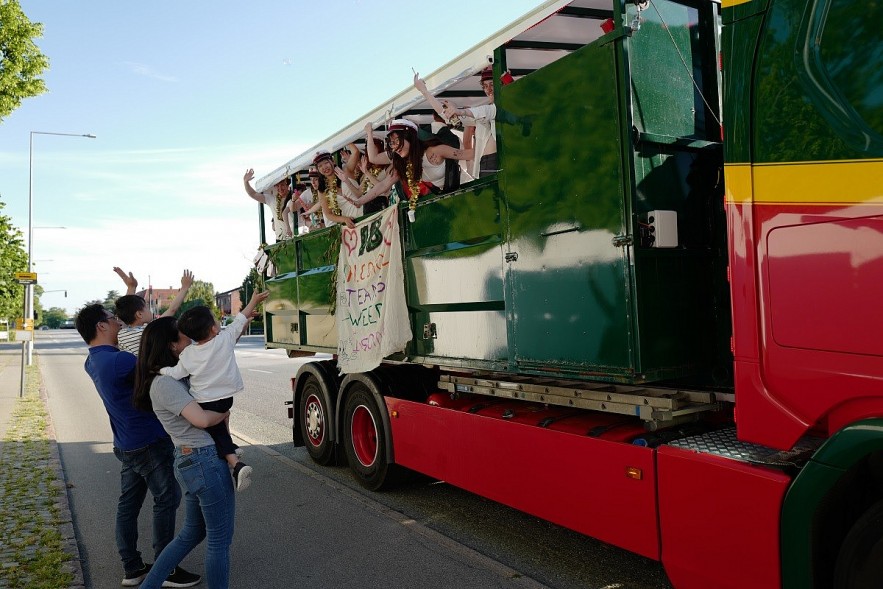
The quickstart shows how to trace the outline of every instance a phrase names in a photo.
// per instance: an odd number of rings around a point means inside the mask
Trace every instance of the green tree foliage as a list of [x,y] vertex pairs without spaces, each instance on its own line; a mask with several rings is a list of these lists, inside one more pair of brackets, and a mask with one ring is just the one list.
[[104,301],[102,303],[105,309],[113,311],[116,301],[122,295],[116,290],[110,290],[107,294]]
[[[22,234],[20,230],[12,224],[11,218],[0,213],[0,317],[12,320],[23,315],[23,305],[24,287],[18,284],[14,277],[14,272],[22,272],[27,270],[27,255]],[[0,200],[0,212],[6,206]]]
[[257,272],[255,268],[251,268],[249,274],[245,277],[239,290],[239,296],[243,307],[247,305],[251,297],[256,290],[260,291],[264,290],[264,278]]
[[178,316],[182,313],[190,308],[201,305],[206,305],[217,317],[219,313],[215,300],[215,292],[213,283],[195,279],[190,289],[176,316]]
[[30,22],[22,10],[17,0],[0,0],[0,122],[19,106],[23,99],[42,94],[47,90],[44,80],[39,77],[49,65],[49,59],[41,53],[33,39],[42,37],[43,29],[42,24]]
[[42,317],[42,323],[53,329],[59,328],[62,322],[68,318],[65,310],[58,307],[53,307],[44,311]]

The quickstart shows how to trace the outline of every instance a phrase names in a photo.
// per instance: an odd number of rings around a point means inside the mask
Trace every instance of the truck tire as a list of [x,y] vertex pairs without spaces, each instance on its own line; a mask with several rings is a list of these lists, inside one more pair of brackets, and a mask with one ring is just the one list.
[[344,446],[348,462],[355,479],[366,489],[376,491],[388,488],[397,483],[400,477],[401,469],[394,464],[389,464],[386,449],[386,432],[382,418],[374,396],[363,383],[356,382],[349,388],[344,409],[344,423],[343,434]]
[[866,589],[879,588],[883,579],[883,499],[873,505],[855,522],[843,542],[836,561],[834,576],[834,589]]
[[301,436],[308,453],[314,462],[321,465],[327,465],[333,462],[334,454],[334,445],[330,438],[330,424],[329,419],[331,415],[324,395],[317,377],[313,374],[306,376],[300,398],[298,417],[299,421]]

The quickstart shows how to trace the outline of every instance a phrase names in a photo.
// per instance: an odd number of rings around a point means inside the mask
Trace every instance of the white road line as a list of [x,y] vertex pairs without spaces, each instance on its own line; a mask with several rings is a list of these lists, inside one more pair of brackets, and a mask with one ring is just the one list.
[[269,374],[275,374],[271,371],[268,371],[256,369],[246,369],[249,371],[253,372],[257,372]]

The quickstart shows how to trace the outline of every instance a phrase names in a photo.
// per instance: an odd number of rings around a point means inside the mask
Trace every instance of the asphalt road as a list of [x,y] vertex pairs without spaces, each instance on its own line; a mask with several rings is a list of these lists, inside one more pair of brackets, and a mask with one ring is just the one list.
[[[245,442],[246,461],[255,468],[252,487],[237,497],[237,526],[232,553],[232,587],[286,588],[308,583],[313,588],[362,586],[407,587],[530,587],[620,589],[669,589],[662,565],[435,481],[424,478],[389,493],[368,493],[356,484],[345,467],[317,467],[302,448],[294,448],[284,402],[290,398],[290,380],[303,360],[289,360],[282,350],[264,350],[261,336],[245,336],[237,347],[237,359],[247,389],[234,402],[230,428]],[[86,348],[73,330],[38,332],[36,346],[65,470],[88,586],[96,588],[117,587],[122,573],[112,538],[119,468],[111,448],[111,434],[105,413],[89,379],[82,369]],[[151,559],[148,507],[142,515],[142,551]],[[182,563],[191,571],[201,571],[203,566],[201,547]]]

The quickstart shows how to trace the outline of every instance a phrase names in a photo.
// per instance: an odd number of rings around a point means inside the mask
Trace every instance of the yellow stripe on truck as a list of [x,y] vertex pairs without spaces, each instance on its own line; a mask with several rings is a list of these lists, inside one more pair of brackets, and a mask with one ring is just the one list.
[[883,204],[883,159],[855,160],[774,164],[729,164],[725,165],[726,201],[732,203],[831,205],[860,204]]
[[752,0],[722,0],[721,4],[722,8],[727,8],[746,3],[750,2]]

